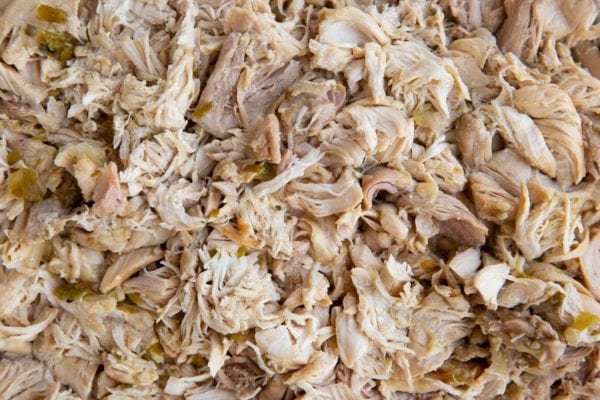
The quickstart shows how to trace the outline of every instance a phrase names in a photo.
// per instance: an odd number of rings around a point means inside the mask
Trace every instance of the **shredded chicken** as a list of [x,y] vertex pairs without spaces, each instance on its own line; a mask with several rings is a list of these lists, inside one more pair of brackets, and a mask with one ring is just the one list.
[[600,399],[600,4],[594,0],[271,0],[98,0],[0,0],[0,399],[188,399],[192,400],[391,399]]

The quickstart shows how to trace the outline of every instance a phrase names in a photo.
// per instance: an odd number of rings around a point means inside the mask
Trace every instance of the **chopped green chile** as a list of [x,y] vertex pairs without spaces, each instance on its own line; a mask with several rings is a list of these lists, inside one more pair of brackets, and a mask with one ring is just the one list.
[[127,293],[126,296],[131,302],[139,306],[143,305],[144,303],[144,302],[140,294],[138,293]]
[[36,171],[28,168],[22,168],[10,174],[7,180],[8,189],[10,194],[15,197],[30,202],[35,202],[43,199],[45,191],[39,181]]
[[140,310],[139,307],[125,303],[122,302],[117,305],[117,309],[125,313],[131,314],[135,314],[136,313]]
[[278,165],[266,162],[261,162],[261,163],[249,165],[243,168],[243,172],[252,173],[254,174],[253,181],[258,182],[264,182],[273,179],[276,175],[277,166]]
[[50,23],[62,24],[68,21],[68,16],[66,12],[59,8],[53,7],[46,4],[39,4],[36,10],[36,15],[38,20]]
[[15,164],[22,159],[22,152],[19,150],[15,150],[10,152],[7,154],[7,161],[9,165],[11,165]]
[[48,93],[49,96],[54,98],[56,99],[60,97],[62,93],[62,90],[57,88],[53,89],[51,89]]
[[58,299],[69,302],[77,302],[82,300],[86,296],[93,293],[89,284],[83,283],[69,284],[71,283],[65,283],[55,288],[53,293]]
[[228,335],[228,338],[238,344],[241,344],[248,340],[248,334],[240,332],[238,333],[236,333]]
[[160,363],[164,362],[164,350],[160,342],[155,342],[147,347],[145,351],[142,356],[142,358],[148,361],[153,361],[156,363]]
[[75,38],[67,33],[62,33],[52,32],[44,30],[38,33],[37,37],[39,42],[39,46],[42,51],[48,55],[62,62],[66,62],[74,57],[74,49],[78,42]]
[[208,362],[205,358],[198,354],[195,355],[190,358],[190,364],[197,368],[203,368],[207,366]]
[[161,355],[164,354],[164,351],[160,343],[158,342],[156,342],[149,346],[148,345],[147,351],[152,352],[152,353]]
[[201,118],[209,112],[212,108],[212,102],[209,102],[205,103],[199,104],[195,111],[191,114],[194,119],[199,119]]
[[237,255],[238,257],[242,257],[247,255],[248,249],[246,246],[240,246],[237,251]]

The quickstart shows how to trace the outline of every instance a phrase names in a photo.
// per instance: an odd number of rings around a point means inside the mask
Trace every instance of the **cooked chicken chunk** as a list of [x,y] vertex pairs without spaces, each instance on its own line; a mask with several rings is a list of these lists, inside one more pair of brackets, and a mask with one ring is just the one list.
[[106,271],[100,285],[100,290],[105,293],[117,287],[134,274],[154,262],[162,259],[164,253],[160,248],[152,247],[145,247],[119,257]]

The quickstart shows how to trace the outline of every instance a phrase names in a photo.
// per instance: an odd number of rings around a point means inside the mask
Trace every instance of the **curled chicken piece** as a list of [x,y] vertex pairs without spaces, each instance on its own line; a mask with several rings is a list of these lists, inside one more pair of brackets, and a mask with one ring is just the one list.
[[261,115],[265,113],[267,108],[279,98],[285,91],[290,86],[300,77],[302,72],[300,63],[296,61],[291,61],[284,64],[274,64],[260,69],[253,74],[251,83],[246,77],[246,74],[242,73],[240,80],[237,85],[238,98],[243,97],[243,101],[238,101],[238,107],[240,111],[240,118],[242,126],[245,128],[251,127]]
[[574,52],[577,57],[581,62],[584,67],[587,68],[592,75],[600,80],[600,49],[598,48],[598,44],[594,45],[594,43],[589,41],[583,41],[574,46]]
[[217,383],[217,387],[233,391],[241,398],[247,399],[252,398],[262,389],[262,385],[266,380],[266,374],[253,362],[245,357],[238,356],[228,359],[218,373],[216,379]]
[[[47,369],[43,363],[29,357],[25,357],[14,359],[3,357],[0,361],[0,392],[3,398],[10,399],[23,398],[54,398],[59,390],[60,384],[54,382],[51,372]],[[34,396],[35,390],[28,390],[44,385],[49,385],[51,384],[56,385],[55,390],[47,391],[43,397],[38,393],[38,396]],[[53,397],[52,392],[55,392]]]
[[473,195],[473,202],[478,215],[482,218],[492,221],[502,221],[514,217],[515,208],[517,203],[517,198],[504,189],[493,179],[489,176],[485,174],[477,172],[470,175],[469,179],[470,185]]
[[98,367],[97,363],[88,361],[77,357],[63,357],[54,364],[52,369],[55,376],[60,382],[69,386],[78,394],[83,398],[88,398],[92,391],[92,387]]
[[514,218],[516,208],[520,191],[520,184],[530,179],[532,174],[532,168],[516,153],[508,148],[495,153],[491,160],[481,167],[481,172],[472,173],[469,178],[475,209],[480,217],[492,221],[501,221]]
[[531,167],[515,152],[509,149],[505,149],[500,151],[495,152],[491,160],[481,167],[481,171],[487,175],[500,185],[505,190],[513,196],[518,196],[520,192],[520,187],[521,183],[525,183],[531,179],[533,172]]
[[281,134],[279,121],[273,113],[266,116],[260,117],[250,131],[250,146],[256,154],[258,160],[260,161],[267,160],[273,163],[277,164],[281,162],[281,151],[280,147],[281,143]]
[[206,250],[201,250],[200,255],[205,269],[197,275],[196,290],[198,294],[199,315],[204,324],[222,335],[234,334],[258,327],[267,329],[278,325],[281,321],[277,311],[278,307],[277,303],[280,297],[266,267],[259,265],[257,253],[253,253],[239,258],[226,252],[219,252],[211,257]]
[[305,156],[300,159],[295,158],[291,161],[290,166],[271,180],[256,185],[254,189],[257,196],[261,197],[275,192],[282,188],[287,184],[294,179],[302,176],[306,169],[316,164],[322,158],[322,153],[316,149],[311,149]]
[[351,272],[352,282],[358,293],[358,299],[356,321],[363,334],[370,339],[373,345],[384,351],[404,350],[410,341],[407,335],[410,322],[410,316],[415,306],[414,299],[420,288],[418,284],[414,287],[404,282],[399,293],[395,296],[388,290],[382,278],[383,273],[378,273],[375,269],[353,268]]
[[458,71],[452,60],[439,58],[427,47],[415,41],[400,41],[392,45],[385,46],[388,61],[385,74],[389,79],[391,91],[395,98],[404,101],[407,110],[412,111],[427,101],[445,118],[450,117],[449,99],[455,98],[469,99],[469,90],[461,79]]
[[296,192],[292,195],[288,197],[288,201],[292,206],[296,206],[317,217],[324,217],[350,210],[360,203],[363,197],[361,188],[358,182],[352,175],[352,169],[346,169],[336,183],[308,183],[294,182],[290,185]]
[[461,278],[464,280],[471,278],[474,276],[481,263],[481,252],[479,248],[470,248],[458,253],[452,258],[448,264],[449,268],[457,274]]
[[492,135],[486,128],[483,121],[483,118],[474,114],[463,114],[458,120],[456,129],[457,137],[457,145],[463,160],[467,165],[476,167],[483,164],[491,159],[492,155]]
[[277,326],[279,327],[263,330],[256,330],[255,335],[256,343],[259,348],[270,360],[270,365],[276,368],[296,369],[304,365],[308,362],[310,356],[314,350],[312,344],[316,337],[316,332],[317,328],[314,324],[313,327],[305,330],[302,339],[295,339],[291,334],[289,329],[285,326]]
[[536,315],[531,315],[527,312],[523,312],[507,309],[501,309],[496,312],[488,311],[481,316],[483,320],[482,329],[484,332],[501,338],[505,346],[511,349],[528,354],[537,359],[540,366],[547,366],[557,361],[562,355],[566,348],[566,344],[560,340],[560,337],[551,324]]
[[536,181],[532,181],[526,185],[522,183],[522,189],[515,212],[515,229],[513,238],[524,256],[528,259],[533,259],[538,257],[548,250],[554,248],[562,248],[563,252],[567,252],[574,239],[573,232],[577,215],[581,206],[581,200],[574,195],[568,193],[557,191],[542,185]]
[[400,171],[384,167],[376,167],[365,174],[362,180],[363,198],[363,204],[366,209],[371,208],[373,199],[379,191],[383,190],[393,195],[396,195],[410,190],[413,183],[411,176],[407,173],[401,173]]
[[[345,310],[338,314],[336,321],[336,334],[337,342],[340,353],[340,358],[345,365],[351,368],[369,351],[369,338],[363,334],[354,315],[347,310]],[[354,309],[354,314],[357,312]]]
[[[192,115],[192,119],[197,122],[205,129],[218,138],[227,137],[230,129],[242,127],[247,128],[252,126],[259,116],[265,114],[272,103],[280,97],[302,74],[300,63],[294,60],[288,61],[294,54],[283,55],[283,59],[263,60],[252,67],[248,67],[248,54],[260,52],[256,49],[264,44],[258,42],[265,38],[255,32],[243,33],[232,32],[225,38],[217,61],[214,68],[200,97],[196,110]],[[275,39],[282,37],[274,32],[272,46],[282,44]],[[265,35],[270,40],[271,36]],[[290,41],[295,40],[290,36]]]
[[422,300],[414,310],[410,323],[408,348],[414,352],[409,356],[411,372],[416,375],[420,375],[435,370],[440,367],[443,363],[453,352],[460,342],[470,333],[472,326],[468,319],[474,315],[470,312],[469,304],[462,295],[454,296],[443,296],[433,291]]
[[181,15],[178,30],[172,41],[171,57],[162,89],[160,95],[155,102],[146,108],[154,113],[154,125],[159,129],[179,130],[185,128],[186,122],[185,114],[197,94],[200,84],[193,76],[194,70],[194,60],[196,21],[198,10],[196,3],[189,1],[181,2]]
[[103,149],[95,143],[82,142],[78,143],[70,143],[61,148],[59,152],[56,156],[54,162],[56,165],[64,168],[72,174],[73,174],[77,163],[83,159],[88,159],[93,162],[93,164],[100,168],[106,161],[106,155]]
[[474,277],[473,284],[483,299],[487,307],[493,310],[497,309],[498,303],[498,295],[507,278],[509,275],[510,269],[508,265],[501,262],[500,264],[488,265],[478,272]]
[[338,361],[337,355],[329,352],[321,351],[312,353],[308,364],[302,368],[292,373],[285,381],[285,383],[291,386],[297,385],[299,386],[309,384],[322,385],[327,383],[332,377],[335,366]]
[[502,307],[512,308],[522,304],[526,304],[530,305],[537,304],[552,296],[555,292],[549,288],[550,285],[540,279],[532,278],[517,278],[517,279],[505,285],[498,294],[498,305]]
[[468,208],[458,199],[440,192],[432,202],[429,202],[417,194],[411,193],[402,197],[402,202],[412,207],[417,211],[432,216],[439,229],[441,234],[447,237],[452,238],[455,242],[471,246],[482,246],[485,242],[488,230],[486,226],[474,216]]
[[587,287],[597,300],[600,300],[600,231],[596,231],[584,253],[580,256],[579,260],[581,271],[586,288]]
[[538,51],[544,44],[545,40],[558,41],[579,30],[585,31],[593,24],[598,12],[598,7],[593,0],[585,0],[574,2],[561,0],[548,2],[531,0],[509,0],[504,2],[507,17],[497,35],[498,45],[503,52],[512,52],[528,63],[533,63],[538,58]]
[[526,113],[534,119],[556,161],[556,178],[560,186],[564,188],[569,185],[576,184],[585,176],[585,162],[581,123],[581,119],[571,99],[567,93],[555,85],[530,85],[517,90],[514,94],[515,107],[520,111]]
[[[367,154],[373,154],[380,163],[391,162],[407,152],[413,141],[413,122],[406,117],[405,112],[399,102],[393,101],[385,105],[370,105],[353,104],[344,108],[334,120],[343,126],[351,129],[351,137]],[[343,135],[339,135],[338,140],[346,141],[350,136],[346,131]]]
[[124,283],[124,288],[127,293],[136,292],[141,294],[155,304],[159,306],[164,306],[177,291],[179,287],[180,281],[167,267],[162,267],[155,270],[133,278]]
[[228,130],[239,126],[239,119],[232,110],[234,103],[233,90],[241,74],[244,48],[238,47],[240,39],[240,34],[230,34],[223,42],[220,53],[213,72],[210,77],[202,93],[193,119],[214,135],[218,137],[225,137]]
[[121,189],[116,164],[111,161],[106,167],[99,177],[97,179],[92,195],[92,200],[95,202],[94,207],[98,215],[102,217],[116,214],[120,215],[125,211],[126,201],[125,195]]
[[545,141],[542,133],[531,118],[527,115],[520,113],[511,107],[502,107],[502,113],[504,124],[504,128],[501,132],[504,139],[514,147],[517,152],[533,166],[552,177],[556,176],[556,162],[552,154]]
[[0,323],[0,351],[4,351],[18,353],[27,353],[31,351],[31,342],[35,339],[37,335],[44,331],[52,322],[58,313],[57,309],[48,307],[43,310],[30,325],[21,327],[22,326],[8,326]]
[[102,293],[106,293],[120,285],[131,276],[150,264],[163,258],[164,252],[158,247],[145,247],[119,257],[116,262],[111,265],[107,270],[100,284],[100,290]]
[[26,82],[23,76],[13,69],[3,63],[0,63],[0,89],[7,91],[16,95],[24,102],[29,102],[38,103],[42,102],[47,96],[46,92],[43,87]]
[[462,191],[467,181],[463,167],[445,142],[441,141],[436,141],[430,146],[416,159],[422,163],[426,171],[433,179],[440,189],[450,194],[455,194]]
[[64,168],[76,178],[79,187],[85,200],[91,199],[95,186],[95,182],[97,178],[95,174],[106,163],[106,155],[101,146],[98,146],[94,143],[81,142],[79,143],[70,143],[61,148],[56,156],[54,161],[55,165]]
[[131,385],[146,386],[150,385],[159,378],[154,362],[144,360],[140,358],[131,356],[120,356],[112,354],[104,353],[102,357],[104,365],[104,370],[110,378],[114,379],[115,381]]
[[318,38],[319,42],[332,45],[349,46],[361,46],[371,42],[376,42],[382,45],[387,44],[391,41],[388,37],[377,23],[374,18],[355,7],[347,7],[334,10],[325,9],[320,13],[321,21],[319,28],[319,34]]
[[504,8],[502,0],[443,0],[439,3],[452,14],[459,24],[470,31],[476,28],[485,27],[491,32],[495,32],[504,20],[505,16]]
[[191,183],[181,180],[180,182],[169,185],[160,184],[155,191],[148,195],[149,203],[157,210],[163,221],[168,227],[179,231],[199,229],[203,228],[206,224],[206,219],[202,216],[197,215],[199,210],[198,201],[202,195],[206,192],[206,188],[202,187],[195,183]]
[[289,88],[277,110],[280,116],[283,129],[286,132],[294,131],[295,136],[303,137],[319,131],[334,118],[337,112],[346,99],[346,90],[344,86],[332,79],[328,80],[318,80],[309,75],[299,80]]

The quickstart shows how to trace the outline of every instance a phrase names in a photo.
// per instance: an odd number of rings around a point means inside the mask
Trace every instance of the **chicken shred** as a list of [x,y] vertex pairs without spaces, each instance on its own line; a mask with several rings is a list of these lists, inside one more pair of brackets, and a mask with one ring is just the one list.
[[196,400],[387,399],[600,399],[600,4],[595,0],[272,0],[99,0],[0,0],[0,399],[185,399]]

